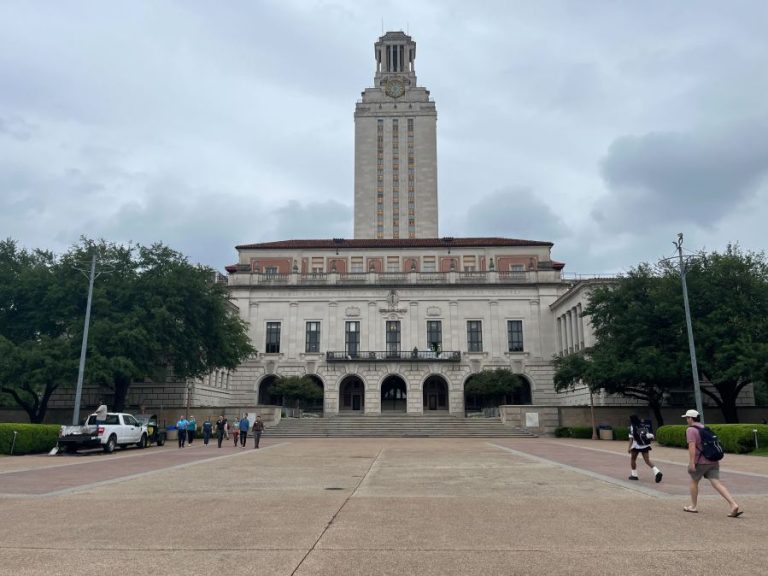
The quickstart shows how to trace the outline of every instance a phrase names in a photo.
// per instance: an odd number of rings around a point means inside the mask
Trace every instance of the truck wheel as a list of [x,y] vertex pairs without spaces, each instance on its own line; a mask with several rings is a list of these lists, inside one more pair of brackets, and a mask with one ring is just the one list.
[[111,435],[108,440],[106,444],[103,447],[104,452],[108,453],[112,453],[115,449],[117,444],[115,435]]
[[139,449],[143,449],[147,447],[147,435],[143,434],[140,441],[136,444]]
[[77,452],[77,447],[75,446],[66,446],[64,450],[67,454],[73,454]]

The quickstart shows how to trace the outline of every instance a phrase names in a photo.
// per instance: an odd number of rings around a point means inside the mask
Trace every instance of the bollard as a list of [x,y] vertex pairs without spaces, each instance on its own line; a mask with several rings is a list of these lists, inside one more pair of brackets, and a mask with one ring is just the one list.
[[758,431],[757,429],[753,429],[754,438],[755,442],[755,448],[756,450],[759,449],[758,440]]
[[10,451],[10,455],[12,456],[14,450],[16,437],[18,433],[17,431],[13,431],[13,438],[11,447]]

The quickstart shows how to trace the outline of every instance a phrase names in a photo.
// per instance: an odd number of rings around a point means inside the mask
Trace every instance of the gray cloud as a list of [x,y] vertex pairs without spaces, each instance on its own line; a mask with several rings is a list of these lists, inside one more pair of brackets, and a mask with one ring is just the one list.
[[710,228],[757,192],[758,185],[768,170],[768,134],[766,122],[755,122],[745,126],[732,127],[726,130],[705,130],[688,133],[653,133],[637,137],[626,137],[615,140],[602,163],[602,173],[609,190],[609,196],[594,210],[595,220],[610,230],[635,230],[647,228],[650,222],[687,222]]
[[535,196],[528,188],[516,187],[502,189],[481,197],[467,208],[463,228],[469,236],[500,236],[531,240],[550,241],[566,236],[569,231],[565,223],[543,202]]

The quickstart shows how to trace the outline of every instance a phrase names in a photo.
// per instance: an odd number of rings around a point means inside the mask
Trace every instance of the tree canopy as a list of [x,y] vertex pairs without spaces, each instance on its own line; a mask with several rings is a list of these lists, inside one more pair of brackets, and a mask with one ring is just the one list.
[[[591,388],[644,400],[652,409],[659,423],[663,423],[661,407],[665,397],[672,391],[692,390],[692,375],[679,270],[672,264],[653,266],[642,264],[613,283],[596,287],[583,314],[591,322],[596,338],[596,345],[585,353],[556,359],[555,385],[557,390],[564,390],[580,380]],[[736,399],[747,384],[765,379],[768,360],[768,272],[763,254],[744,253],[734,246],[729,246],[724,253],[699,254],[689,261],[686,275],[698,364],[703,381],[702,392],[712,398],[728,422],[737,422]]]
[[200,377],[217,368],[234,369],[254,351],[248,339],[246,326],[229,300],[226,287],[216,282],[214,271],[209,268],[190,264],[183,255],[161,244],[149,246],[116,244],[84,239],[58,259],[49,253],[20,251],[11,239],[0,245],[0,334],[15,351],[11,361],[0,364],[0,389],[27,410],[21,399],[23,394],[37,396],[39,406],[45,398],[45,390],[30,391],[23,384],[34,373],[37,382],[46,372],[32,369],[27,355],[27,368],[22,363],[22,352],[57,346],[49,371],[57,375],[58,385],[74,383],[70,362],[77,362],[82,337],[88,287],[87,270],[92,254],[97,256],[97,277],[94,283],[90,331],[87,350],[86,381],[110,387],[114,393],[111,409],[123,411],[131,382],[150,379],[162,384],[169,373],[179,379]]
[[289,404],[295,404],[295,408],[300,408],[302,402],[309,403],[313,403],[323,398],[323,390],[310,378],[306,376],[287,376],[279,379],[272,387],[271,394],[277,396],[282,396],[285,403]]
[[497,405],[503,403],[508,396],[512,396],[517,390],[521,389],[524,385],[522,378],[518,375],[507,369],[498,369],[494,370],[484,370],[472,376],[465,385],[465,394],[478,396],[486,405],[492,404]]

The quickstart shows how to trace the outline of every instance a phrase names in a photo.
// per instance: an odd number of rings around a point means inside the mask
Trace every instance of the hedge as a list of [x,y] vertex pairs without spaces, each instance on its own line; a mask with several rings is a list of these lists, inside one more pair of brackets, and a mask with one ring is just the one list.
[[[768,446],[768,425],[760,424],[713,424],[708,426],[718,437],[725,453],[749,453],[755,449],[755,439],[753,430],[758,430],[758,442],[761,447]],[[670,425],[660,427],[656,433],[656,440],[660,445],[674,447],[687,448],[686,435],[687,425]]]
[[[47,424],[0,423],[0,454],[10,454],[13,443],[13,454],[18,455],[47,452],[56,446],[61,425]],[[13,439],[15,430],[17,433],[14,445]]]

